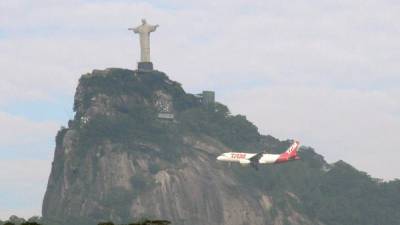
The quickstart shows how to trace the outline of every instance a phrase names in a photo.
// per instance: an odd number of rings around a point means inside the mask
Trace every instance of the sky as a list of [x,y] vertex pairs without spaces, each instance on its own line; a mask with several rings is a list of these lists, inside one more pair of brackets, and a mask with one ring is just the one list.
[[157,31],[151,34],[151,57],[156,69],[167,73],[171,79],[181,83],[187,92],[196,93],[206,90],[215,90],[217,100],[229,106],[233,114],[243,114],[258,127],[263,134],[270,134],[280,139],[298,139],[304,145],[313,147],[331,163],[341,159],[374,177],[389,180],[400,177],[399,151],[400,109],[400,38],[400,0],[227,0],[211,1],[177,0],[135,1],[121,0],[110,1],[102,0],[0,0],[0,124],[0,219],[5,219],[14,214],[25,217],[41,214],[41,205],[52,161],[56,131],[74,116],[72,109],[74,93],[80,76],[93,70],[114,67],[135,69],[140,56],[138,38],[126,28],[138,26],[142,17],[152,24],[159,24]]

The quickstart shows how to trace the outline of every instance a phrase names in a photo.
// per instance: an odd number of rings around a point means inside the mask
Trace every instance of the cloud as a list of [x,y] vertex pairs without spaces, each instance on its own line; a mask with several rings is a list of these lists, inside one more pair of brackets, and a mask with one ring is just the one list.
[[16,160],[0,160],[0,185],[1,183],[0,191],[2,195],[0,199],[0,219],[4,220],[8,219],[10,215],[16,215],[20,217],[29,218],[34,215],[41,215],[41,205],[49,174],[51,163],[46,160],[24,160],[18,159]]
[[[134,68],[138,55],[137,38],[126,30],[142,17],[148,17],[150,22],[162,21],[161,26],[153,36],[152,48],[153,60],[158,68],[171,73],[172,77],[182,82],[190,90],[197,90],[207,85],[217,88],[224,85],[226,81],[239,83],[251,74],[253,79],[287,82],[315,83],[329,86],[336,83],[340,85],[359,86],[387,85],[395,81],[400,83],[397,73],[397,62],[400,54],[392,50],[399,48],[399,25],[392,22],[399,19],[396,9],[390,2],[379,2],[371,1],[351,3],[343,1],[328,1],[310,6],[308,1],[287,2],[277,1],[255,1],[250,4],[244,1],[220,1],[216,4],[209,1],[174,1],[168,4],[164,1],[148,2],[139,2],[120,1],[112,2],[102,1],[90,2],[78,1],[64,2],[44,1],[43,5],[16,3],[3,13],[5,29],[9,31],[12,39],[6,40],[1,48],[4,55],[3,59],[12,58],[4,63],[8,74],[20,74],[7,79],[20,86],[33,81],[39,85],[27,87],[33,93],[41,93],[42,86],[66,92],[73,91],[80,74],[88,72],[93,68],[102,68],[110,66],[120,66]],[[165,9],[166,5],[172,5],[173,10]]]
[[0,192],[1,193],[0,202],[0,218],[4,220],[7,219],[12,215],[28,218],[34,215],[41,215],[41,205],[49,174],[50,174],[51,160],[54,148],[54,137],[59,126],[56,122],[34,122],[22,117],[11,115],[0,111]]
[[54,137],[60,126],[55,122],[34,122],[24,118],[7,114],[7,113],[0,112],[0,122],[1,126],[0,133],[0,155],[2,159],[11,158],[16,158],[25,159],[28,157],[51,158],[53,154],[51,149],[54,144]]

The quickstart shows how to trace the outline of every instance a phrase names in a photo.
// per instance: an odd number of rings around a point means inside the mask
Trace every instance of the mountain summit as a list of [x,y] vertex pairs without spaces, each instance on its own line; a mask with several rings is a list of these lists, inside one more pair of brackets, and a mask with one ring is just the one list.
[[261,167],[259,171],[235,165],[220,164],[214,158],[223,152],[236,151],[254,152],[266,150],[273,153],[282,151],[290,145],[290,141],[281,141],[271,136],[261,135],[256,127],[243,116],[230,114],[229,109],[221,103],[213,102],[213,93],[207,92],[202,95],[187,94],[179,83],[170,80],[165,73],[154,71],[135,71],[114,68],[94,71],[81,77],[75,96],[74,109],[76,117],[57,133],[54,159],[42,210],[44,220],[53,225],[93,225],[103,221],[112,221],[116,223],[128,223],[141,218],[162,219],[171,220],[172,224],[211,225],[240,225],[244,224],[259,225],[265,224],[272,225],[349,225],[400,224],[400,181],[384,182],[373,178],[342,161],[330,165],[311,148],[303,148],[300,154],[301,160],[288,164]]

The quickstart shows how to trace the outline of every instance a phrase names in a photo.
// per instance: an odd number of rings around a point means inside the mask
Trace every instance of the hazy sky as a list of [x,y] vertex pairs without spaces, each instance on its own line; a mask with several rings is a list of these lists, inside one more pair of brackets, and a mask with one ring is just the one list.
[[73,95],[80,75],[99,68],[118,67],[134,69],[139,58],[138,37],[126,29],[138,25],[143,17],[153,24],[157,23],[161,25],[151,38],[152,58],[156,69],[166,72],[171,79],[179,81],[188,92],[197,93],[204,89],[217,91],[217,100],[229,105],[233,113],[244,114],[259,127],[261,132],[282,139],[298,139],[305,145],[313,147],[330,162],[342,159],[375,177],[391,179],[400,177],[398,141],[400,137],[400,1],[394,0],[221,0],[217,1],[169,0],[148,1],[62,0],[0,0],[0,154],[0,218],[5,219],[14,214],[26,217],[39,214],[53,155],[55,134],[72,116]]

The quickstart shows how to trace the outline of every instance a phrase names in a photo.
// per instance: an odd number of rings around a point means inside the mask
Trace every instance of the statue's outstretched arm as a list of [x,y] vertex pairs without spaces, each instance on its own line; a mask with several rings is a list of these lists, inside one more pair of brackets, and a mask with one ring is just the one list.
[[151,31],[155,31],[159,26],[158,24],[156,25],[155,25],[151,27]]
[[134,32],[135,33],[139,33],[139,32],[138,28],[128,28],[128,30],[130,30]]

